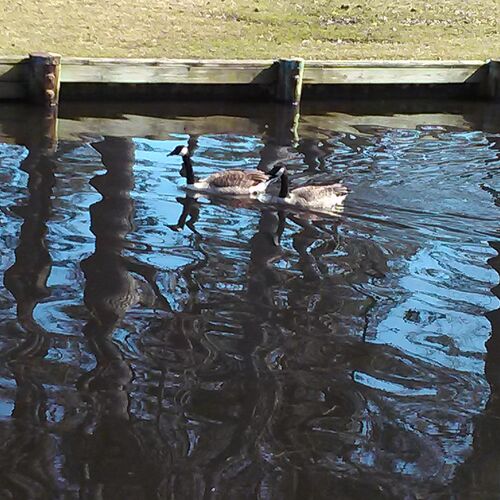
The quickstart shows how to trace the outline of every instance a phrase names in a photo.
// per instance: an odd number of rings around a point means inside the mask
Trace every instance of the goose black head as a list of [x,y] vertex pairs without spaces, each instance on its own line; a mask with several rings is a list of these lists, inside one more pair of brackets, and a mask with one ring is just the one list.
[[185,156],[189,154],[189,150],[188,150],[187,146],[183,145],[178,145],[167,155],[169,156],[176,155]]
[[280,163],[278,163],[267,173],[269,177],[273,179],[277,179],[281,177],[286,171],[286,168],[284,164]]

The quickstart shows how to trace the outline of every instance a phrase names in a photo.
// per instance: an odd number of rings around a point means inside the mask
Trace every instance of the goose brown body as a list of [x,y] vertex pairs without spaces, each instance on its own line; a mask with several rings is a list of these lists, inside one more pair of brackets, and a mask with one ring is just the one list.
[[311,186],[305,186],[296,188],[290,191],[287,197],[285,198],[286,202],[305,207],[322,207],[327,208],[341,204],[347,196],[348,192],[347,188],[342,183],[336,183],[331,185]]
[[254,169],[250,170],[231,169],[223,172],[219,172],[212,174],[198,183],[198,184],[203,183],[207,185],[207,187],[224,188],[231,188],[235,187],[242,188],[254,188],[263,183],[265,183],[269,180],[269,176],[263,172]]
[[278,196],[265,193],[259,196],[259,199],[264,202],[280,203],[297,206],[303,208],[322,210],[327,210],[338,209],[342,204],[348,193],[347,187],[340,183],[336,183],[325,185],[312,185],[289,189],[288,175],[284,166],[273,176],[280,178],[281,182],[280,190]]
[[208,193],[218,194],[239,195],[252,195],[265,192],[269,184],[275,181],[278,178],[262,171],[251,169],[247,170],[239,169],[230,169],[212,174],[205,178],[196,181],[194,176],[193,167],[187,146],[177,146],[169,155],[178,155],[182,157],[187,179],[186,189]]

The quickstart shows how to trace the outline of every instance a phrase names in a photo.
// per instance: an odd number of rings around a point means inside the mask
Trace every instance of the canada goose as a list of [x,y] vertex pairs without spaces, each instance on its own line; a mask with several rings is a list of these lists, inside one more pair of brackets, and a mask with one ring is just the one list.
[[348,189],[342,183],[335,183],[327,185],[312,185],[299,187],[290,190],[287,169],[282,165],[278,165],[268,174],[272,177],[281,179],[280,190],[278,196],[267,193],[259,194],[259,199],[264,202],[283,203],[303,208],[308,208],[322,210],[330,210],[338,207],[342,204],[348,193]]
[[203,179],[196,181],[188,148],[183,145],[179,145],[167,156],[177,155],[181,156],[185,168],[187,183],[187,189],[217,194],[248,195],[263,193],[270,184],[278,179],[276,173],[280,170],[276,168],[268,173],[253,169],[249,170],[231,169],[215,173]]

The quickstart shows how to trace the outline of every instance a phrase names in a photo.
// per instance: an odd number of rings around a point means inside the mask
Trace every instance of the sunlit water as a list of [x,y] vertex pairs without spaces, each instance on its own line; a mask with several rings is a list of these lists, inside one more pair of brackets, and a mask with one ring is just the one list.
[[[500,485],[500,393],[497,311],[500,302],[492,291],[499,279],[493,265],[498,249],[500,133],[423,124],[416,128],[359,127],[356,133],[315,130],[309,119],[307,133],[295,143],[280,144],[270,135],[164,133],[164,139],[105,137],[76,141],[60,140],[54,153],[13,144],[0,144],[0,280],[0,360],[1,498],[174,498],[289,499],[322,498],[498,498]],[[342,213],[334,215],[293,212],[252,201],[186,196],[179,158],[165,154],[189,140],[197,176],[229,168],[269,168],[276,159],[286,160],[294,184],[342,180],[351,190]]]

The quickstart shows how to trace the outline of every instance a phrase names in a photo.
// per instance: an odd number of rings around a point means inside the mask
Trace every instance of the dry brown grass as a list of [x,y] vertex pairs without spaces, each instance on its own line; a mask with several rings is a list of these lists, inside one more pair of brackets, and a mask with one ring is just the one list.
[[380,0],[316,0],[306,1],[260,0],[253,2],[238,0],[138,0],[134,1],[64,0],[0,0],[3,28],[0,32],[0,55],[21,54],[39,50],[58,52],[65,55],[105,57],[232,58],[272,58],[298,56],[311,59],[480,59],[500,57],[500,43],[498,13],[498,0],[402,0],[397,2]]

